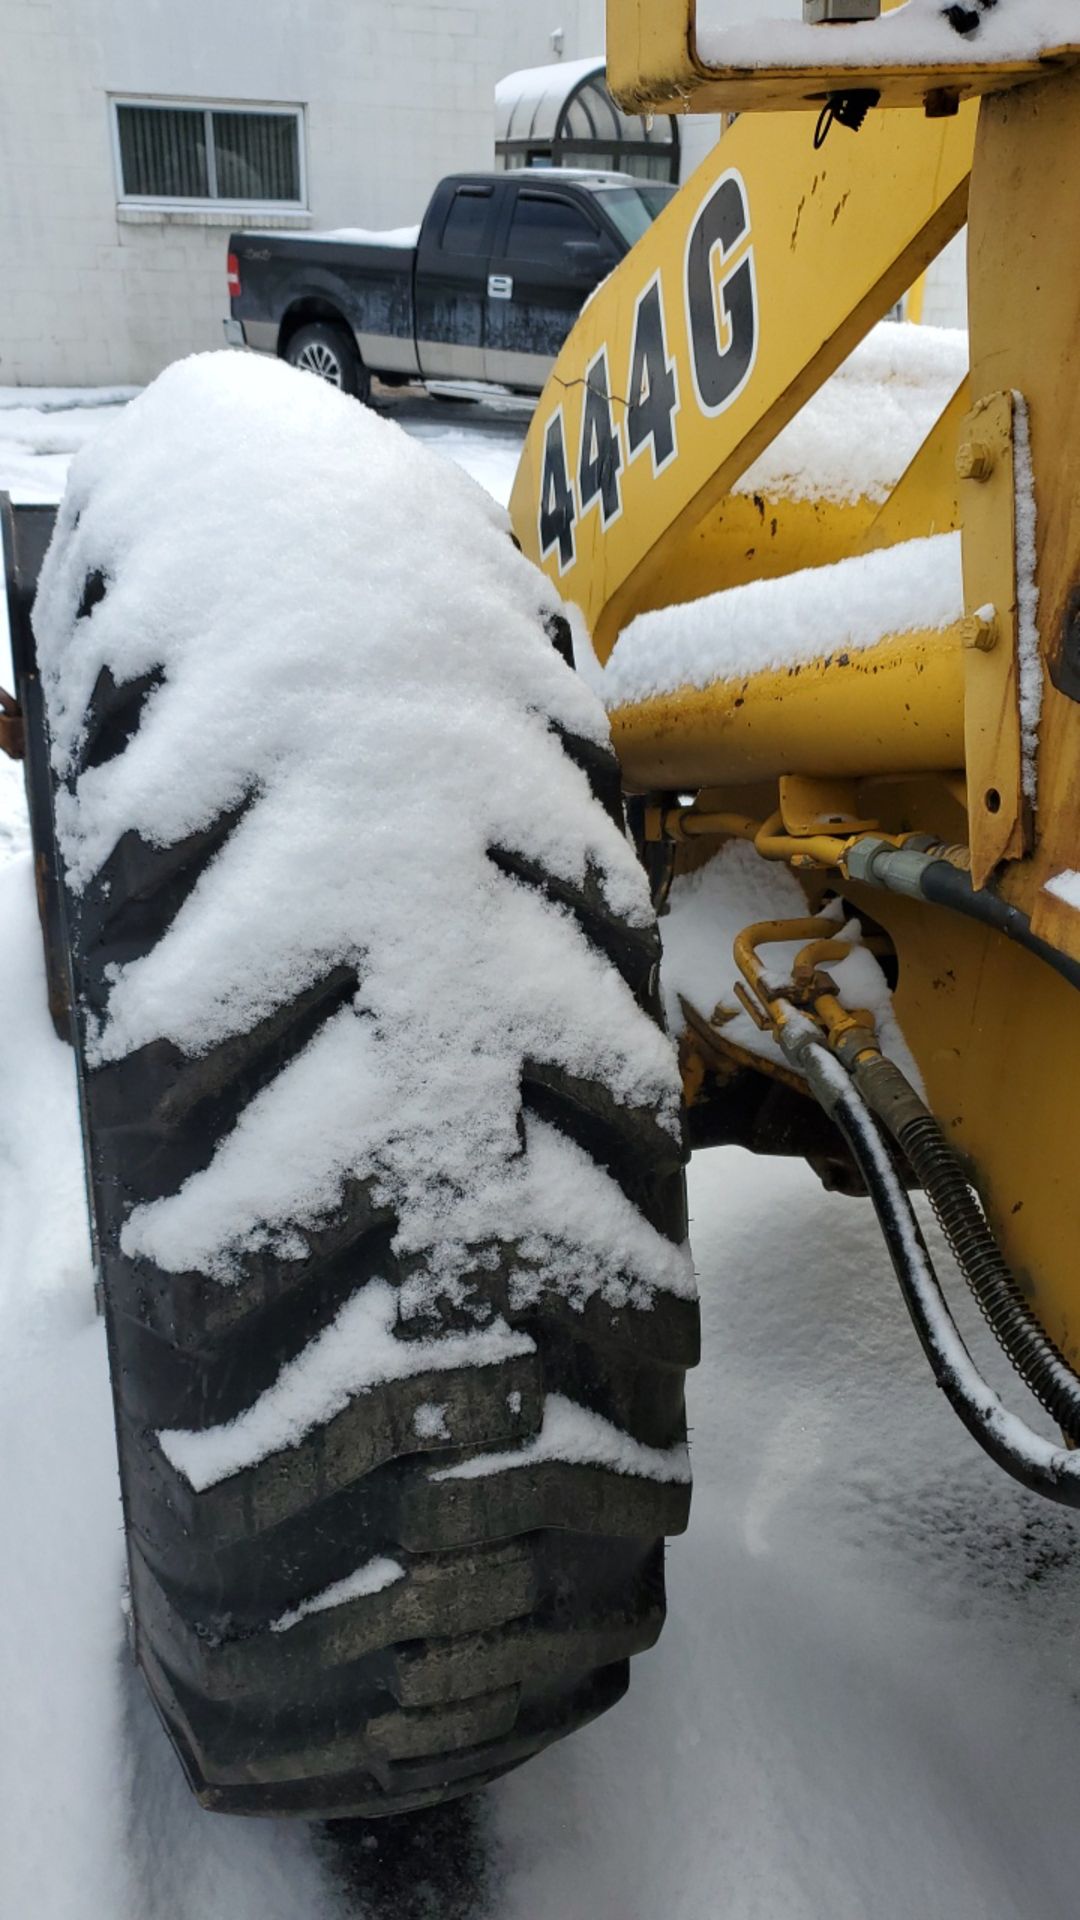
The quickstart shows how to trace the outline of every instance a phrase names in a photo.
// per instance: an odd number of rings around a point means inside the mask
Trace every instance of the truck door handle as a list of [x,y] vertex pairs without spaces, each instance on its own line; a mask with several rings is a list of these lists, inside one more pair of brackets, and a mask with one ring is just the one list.
[[510,299],[513,294],[513,280],[511,276],[500,274],[489,274],[487,282],[487,289],[489,298]]

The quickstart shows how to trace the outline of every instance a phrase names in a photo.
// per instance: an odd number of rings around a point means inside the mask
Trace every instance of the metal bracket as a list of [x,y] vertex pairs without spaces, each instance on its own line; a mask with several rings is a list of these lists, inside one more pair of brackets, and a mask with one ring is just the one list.
[[[957,37],[960,59],[926,60],[920,10],[914,18],[881,16],[866,23],[865,0],[807,0],[813,11],[792,26],[806,48],[798,64],[769,67],[770,22],[757,25],[754,56],[747,58],[747,31],[699,21],[705,10],[698,0],[622,0],[609,8],[607,32],[607,83],[617,102],[630,112],[688,111],[694,113],[801,110],[820,103],[830,91],[874,89],[885,107],[922,107],[935,116],[955,110],[958,102],[1042,78],[1074,61],[1080,52],[1077,34],[1064,27],[1059,40],[1044,34],[1035,52],[1024,58],[980,58],[980,40]],[[889,29],[890,58],[885,61],[875,52]],[[805,20],[832,22],[825,33]]]
[[865,817],[859,798],[859,784],[856,780],[829,779],[790,775],[783,775],[779,781],[779,797],[784,829],[790,835],[798,837],[815,836],[825,833],[851,834],[877,829],[878,819]]
[[957,457],[963,527],[965,605],[969,611],[961,629],[965,654],[965,757],[973,886],[982,887],[1000,862],[1021,857],[1031,844],[1023,797],[1019,688],[1014,421],[1014,397],[1008,392],[988,396],[976,404],[966,420]]

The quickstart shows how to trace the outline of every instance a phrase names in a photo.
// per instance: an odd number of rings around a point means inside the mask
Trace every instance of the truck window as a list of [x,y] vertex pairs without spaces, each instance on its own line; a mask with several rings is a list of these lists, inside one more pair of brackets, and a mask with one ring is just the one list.
[[461,187],[456,190],[447,213],[441,236],[441,246],[446,251],[459,254],[476,254],[481,250],[493,196],[493,188]]
[[632,246],[648,229],[652,222],[674,196],[678,189],[664,184],[643,183],[633,187],[605,188],[598,191],[595,196],[602,209],[612,221],[627,245]]
[[563,249],[568,241],[598,239],[597,230],[580,209],[563,200],[522,191],[514,208],[506,249],[508,257],[557,264],[564,261]]

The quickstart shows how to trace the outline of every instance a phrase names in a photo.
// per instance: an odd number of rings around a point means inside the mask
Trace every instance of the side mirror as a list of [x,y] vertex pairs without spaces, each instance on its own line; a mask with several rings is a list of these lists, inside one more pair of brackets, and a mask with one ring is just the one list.
[[564,241],[564,251],[572,262],[582,264],[600,264],[606,257],[607,251],[600,237]]
[[575,281],[592,286],[609,272],[617,262],[615,250],[607,245],[599,236],[594,239],[568,240],[563,245],[568,267]]

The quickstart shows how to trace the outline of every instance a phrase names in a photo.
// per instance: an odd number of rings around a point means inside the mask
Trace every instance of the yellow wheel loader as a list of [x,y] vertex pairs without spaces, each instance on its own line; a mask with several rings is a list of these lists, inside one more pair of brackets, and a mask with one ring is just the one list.
[[[1080,1035],[1080,845],[1074,804],[1080,763],[1080,584],[1072,419],[1080,343],[1080,299],[1071,270],[1080,143],[1080,46],[1069,7],[971,6],[808,4],[806,21],[699,29],[694,5],[641,2],[611,8],[608,78],[626,107],[737,114],[712,155],[592,301],[565,347],[534,418],[510,506],[518,541],[585,615],[630,809],[659,905],[693,905],[696,941],[715,942],[708,998],[681,997],[681,1062],[691,1138],[804,1155],[828,1178],[871,1193],[913,1318],[938,1380],[978,1441],[1029,1488],[1080,1505],[1080,1316],[1074,1253],[1080,1224],[1068,1113]],[[744,476],[967,221],[971,365],[885,500],[811,498],[782,484],[772,498]],[[1062,1437],[1031,1434],[983,1383],[950,1318],[907,1196],[924,1188],[991,1328]],[[878,986],[850,970],[855,941],[871,949],[889,988],[885,1033]],[[771,913],[754,867],[778,869]]]
[[[1029,1489],[1080,1506],[1080,1394],[1070,1093],[1080,1069],[1080,456],[1075,428],[1080,50],[1071,0],[805,0],[804,20],[710,28],[689,0],[611,0],[608,80],[633,111],[721,111],[731,122],[713,153],[584,309],[536,410],[511,500],[512,533],[484,495],[369,410],[256,356],[203,356],[170,369],[77,459],[53,530],[38,511],[3,514],[17,699],[0,702],[0,743],[26,759],[53,1017],[76,1047],[91,1219],[113,1381],[135,1656],[193,1788],[207,1808],[321,1818],[396,1813],[476,1789],[609,1706],[664,1619],[664,1537],[685,1527],[690,1493],[682,1381],[699,1342],[682,1173],[688,1143],[804,1156],[828,1184],[869,1199],[932,1372],[975,1439]],[[935,348],[940,403],[896,468],[897,407],[864,392],[855,433],[843,425],[843,368],[967,222],[971,361]],[[955,1327],[929,1241],[947,1245],[1045,1424],[1005,1407]]]

